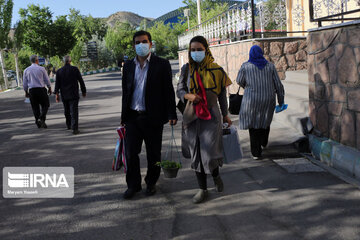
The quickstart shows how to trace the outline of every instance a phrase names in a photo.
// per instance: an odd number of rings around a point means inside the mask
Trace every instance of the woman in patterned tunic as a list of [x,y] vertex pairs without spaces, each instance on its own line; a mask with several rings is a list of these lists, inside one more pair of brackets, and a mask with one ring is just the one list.
[[255,45],[250,50],[249,57],[249,61],[243,64],[240,69],[236,80],[239,85],[245,89],[242,102],[241,109],[239,115],[240,125],[240,129],[249,129],[251,152],[254,159],[260,159],[262,152],[262,148],[267,146],[270,129],[270,125],[272,120],[275,107],[275,95],[276,93],[279,105],[284,104],[284,89],[274,65],[266,60],[263,56],[262,50],[259,46]]
[[[197,36],[191,39],[189,49],[189,62],[182,67],[180,78],[177,89],[177,97],[183,101],[188,100],[183,116],[182,147],[188,148],[192,162],[191,167],[195,170],[200,190],[193,198],[193,203],[199,203],[205,200],[208,194],[207,187],[206,174],[212,174],[216,189],[219,192],[223,191],[223,183],[219,174],[219,166],[222,166],[223,160],[222,129],[222,123],[225,122],[231,125],[231,121],[228,115],[226,93],[226,87],[230,85],[231,81],[221,66],[215,63],[205,38],[201,36]],[[193,112],[190,115],[185,112]]]

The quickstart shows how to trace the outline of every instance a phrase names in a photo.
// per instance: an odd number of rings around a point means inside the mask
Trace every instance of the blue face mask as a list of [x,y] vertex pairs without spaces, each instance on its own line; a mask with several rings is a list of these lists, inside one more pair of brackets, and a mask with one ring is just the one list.
[[150,45],[147,43],[140,43],[135,45],[136,54],[139,56],[144,57],[150,53]]
[[199,63],[202,62],[205,57],[205,51],[192,51],[191,53],[191,57],[194,61]]

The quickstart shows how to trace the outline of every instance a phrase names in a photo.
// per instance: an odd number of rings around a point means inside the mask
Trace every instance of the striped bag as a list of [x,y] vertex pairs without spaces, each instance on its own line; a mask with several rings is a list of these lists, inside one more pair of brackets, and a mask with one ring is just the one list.
[[121,169],[121,167],[124,167],[124,171],[126,174],[127,167],[125,151],[125,127],[120,127],[117,129],[118,135],[119,133],[119,138],[117,141],[112,166],[113,171],[117,171]]

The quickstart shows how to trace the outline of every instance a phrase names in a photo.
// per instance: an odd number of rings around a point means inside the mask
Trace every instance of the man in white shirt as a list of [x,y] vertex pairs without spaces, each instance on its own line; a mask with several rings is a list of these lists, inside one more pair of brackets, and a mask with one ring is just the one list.
[[123,195],[124,199],[131,199],[138,192],[142,189],[142,178],[140,168],[140,160],[139,156],[142,147],[142,143],[145,142],[148,166],[145,181],[147,186],[145,194],[150,197],[156,193],[156,184],[160,174],[160,167],[155,164],[161,161],[161,153],[163,126],[166,122],[174,126],[177,122],[175,95],[172,83],[172,71],[169,61],[151,54],[150,50],[152,45],[151,37],[150,33],[143,31],[137,31],[133,37],[133,46],[137,56],[133,59],[125,62],[123,69],[122,84],[122,106],[121,123],[126,129],[125,139],[126,157],[127,165],[126,180],[128,188]]
[[24,70],[23,79],[23,87],[25,92],[25,96],[30,98],[30,101],[35,119],[35,123],[38,128],[48,128],[45,122],[48,109],[50,106],[49,99],[48,95],[51,95],[51,84],[45,68],[38,65],[39,63],[38,57],[36,55],[32,55],[30,58],[32,65]]

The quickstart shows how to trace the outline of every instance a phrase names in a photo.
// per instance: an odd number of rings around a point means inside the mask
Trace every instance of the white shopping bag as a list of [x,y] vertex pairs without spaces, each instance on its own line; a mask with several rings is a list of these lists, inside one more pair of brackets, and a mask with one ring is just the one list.
[[232,126],[228,129],[230,129],[230,131],[226,130],[223,130],[223,138],[224,158],[224,163],[229,163],[236,160],[240,160],[243,156],[242,148],[241,146],[236,127]]

